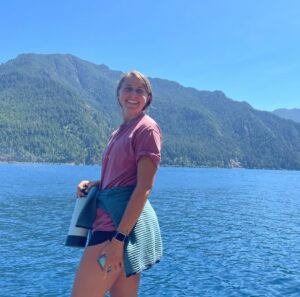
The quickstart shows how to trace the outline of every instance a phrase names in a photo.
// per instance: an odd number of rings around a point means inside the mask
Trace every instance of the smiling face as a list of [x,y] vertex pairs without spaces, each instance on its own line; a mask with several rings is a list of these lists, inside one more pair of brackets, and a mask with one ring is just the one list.
[[123,79],[120,86],[118,90],[118,98],[122,109],[124,120],[125,122],[130,120],[142,113],[151,98],[151,93],[147,92],[147,87],[144,82],[140,79],[134,76],[128,76]]

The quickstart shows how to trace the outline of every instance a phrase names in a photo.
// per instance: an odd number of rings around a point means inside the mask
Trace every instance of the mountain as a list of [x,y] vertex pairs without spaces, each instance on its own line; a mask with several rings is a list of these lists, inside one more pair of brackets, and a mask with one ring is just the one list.
[[282,108],[284,109],[277,109],[273,111],[273,113],[280,117],[285,119],[289,119],[294,121],[300,123],[300,109],[295,109],[297,108],[291,109],[286,109]]
[[[120,111],[115,94],[116,84],[122,74],[120,71],[114,71],[103,65],[97,65],[70,55],[55,54],[51,55],[23,54],[16,58],[0,65],[0,161],[76,163],[92,164],[100,162],[102,153],[109,136],[121,121]],[[149,111],[150,115],[160,124],[163,134],[162,164],[176,166],[199,166],[292,169],[300,169],[300,124],[280,118],[272,113],[255,110],[245,102],[237,102],[228,98],[221,91],[207,92],[181,86],[177,82],[151,77],[154,93],[153,105]]]

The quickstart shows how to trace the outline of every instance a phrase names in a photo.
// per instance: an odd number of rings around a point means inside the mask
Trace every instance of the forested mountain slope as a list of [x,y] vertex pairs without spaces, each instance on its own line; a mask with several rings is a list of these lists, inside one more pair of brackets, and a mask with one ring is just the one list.
[[294,121],[300,123],[300,109],[295,108],[293,109],[287,109],[283,108],[281,109],[277,109],[272,112],[282,118],[287,119],[289,119]]
[[[0,66],[0,161],[80,163],[91,164],[100,162],[102,152],[109,136],[121,121],[120,112],[115,93],[116,84],[122,72],[110,70],[106,65],[96,65],[73,56],[56,54],[52,55],[23,54]],[[249,104],[228,99],[221,91],[209,92],[184,87],[175,82],[156,78],[151,78],[154,91],[153,107],[149,111],[150,115],[160,124],[163,134],[162,164],[182,166],[213,166],[226,167],[239,166],[249,168],[275,168],[300,169],[300,124],[280,118],[271,113],[255,110]]]

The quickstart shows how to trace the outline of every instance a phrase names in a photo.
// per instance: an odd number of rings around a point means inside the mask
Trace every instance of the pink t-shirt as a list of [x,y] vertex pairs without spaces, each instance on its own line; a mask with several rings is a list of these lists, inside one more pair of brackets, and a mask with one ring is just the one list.
[[[161,159],[160,151],[161,147],[161,132],[159,127],[153,119],[147,115],[143,114],[122,125],[115,131],[114,131],[103,154],[102,161],[102,171],[100,188],[103,189],[136,185],[137,181],[137,165],[140,158],[146,156],[152,160],[156,167],[158,167]],[[93,231],[112,231],[116,230],[111,218],[103,209],[98,208],[95,221],[93,225]]]

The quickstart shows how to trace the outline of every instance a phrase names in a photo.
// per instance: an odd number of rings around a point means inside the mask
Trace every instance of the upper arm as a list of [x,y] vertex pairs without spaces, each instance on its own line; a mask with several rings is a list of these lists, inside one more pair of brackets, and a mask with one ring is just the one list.
[[140,160],[140,159],[144,157],[148,157],[154,164],[157,168],[159,166],[161,158],[161,145],[162,139],[160,130],[158,126],[156,127],[143,127],[143,129],[139,129],[136,133],[134,137],[134,139],[133,146],[137,165]]
[[135,135],[134,144],[134,148],[137,165],[137,188],[145,190],[151,190],[153,185],[156,172],[160,162],[161,156],[161,142],[162,140],[160,128],[156,125],[149,126],[140,128]]
[[144,156],[139,159],[137,169],[137,186],[135,186],[139,189],[142,189],[146,191],[151,190],[152,187],[154,183],[155,176],[157,169],[157,168],[149,156]]

